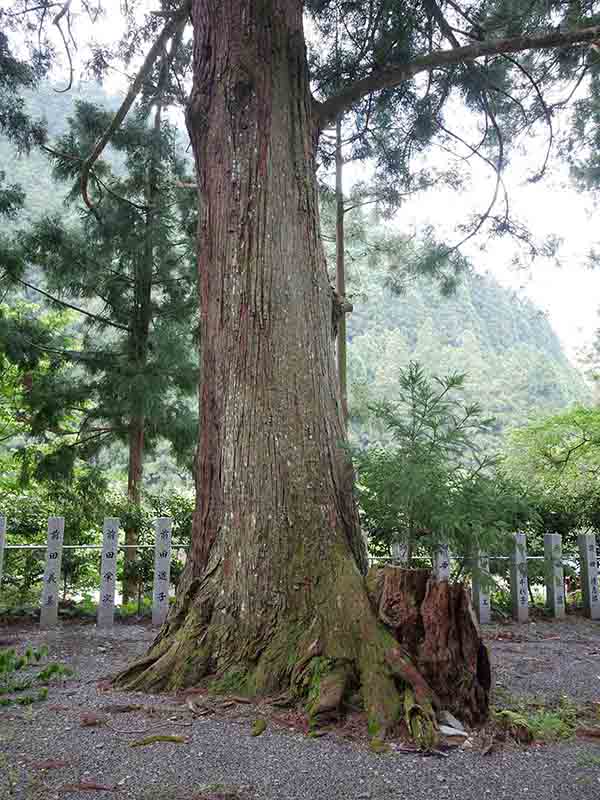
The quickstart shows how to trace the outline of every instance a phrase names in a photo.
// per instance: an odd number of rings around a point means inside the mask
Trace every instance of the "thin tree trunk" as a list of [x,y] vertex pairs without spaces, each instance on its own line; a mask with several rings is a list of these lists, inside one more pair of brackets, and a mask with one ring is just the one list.
[[411,520],[409,524],[408,531],[406,549],[406,564],[407,568],[411,568],[412,564],[414,545],[414,527]]
[[[129,448],[127,496],[130,503],[138,508],[141,503],[141,494],[143,475],[144,443],[145,431],[145,420],[143,414],[138,414],[132,418],[129,428]],[[125,543],[127,547],[124,552],[124,564],[123,599],[124,604],[135,598],[138,592],[138,580],[136,567],[138,559],[138,554],[135,548],[138,543],[138,527],[130,524],[125,531]]]
[[423,682],[392,636],[377,619],[365,583],[367,559],[354,502],[352,465],[346,449],[333,345],[332,296],[320,235],[315,160],[317,129],[309,87],[300,0],[195,0],[193,7],[194,41],[194,80],[188,117],[202,200],[199,239],[202,374],[196,508],[190,554],[178,588],[176,603],[147,656],[116,677],[117,685],[146,690],[189,686],[215,677],[239,691],[258,694],[287,690],[306,699],[309,713],[316,722],[337,715],[348,691],[361,686],[372,734],[385,735],[401,717],[406,682],[418,685],[422,702],[411,711],[431,731],[432,709],[422,691]]
[[[157,190],[157,172],[160,155],[160,132],[162,108],[159,100],[154,119],[154,144],[150,155],[145,196],[146,203],[144,240],[139,259],[136,264],[134,279],[134,316],[129,346],[129,364],[133,374],[142,376],[147,365],[149,339],[152,316],[152,300]],[[128,501],[138,509],[141,505],[145,443],[145,398],[134,384],[134,395],[132,399],[132,413],[129,429]],[[123,599],[124,603],[139,596],[139,578],[136,567],[139,560],[139,554],[135,547],[139,542],[138,527],[132,525],[126,529],[124,565]]]
[[[342,115],[336,120],[336,290],[339,298],[343,301],[346,295],[345,274],[344,198],[343,189],[343,174]],[[348,420],[347,383],[347,349],[346,312],[342,311],[339,316],[337,336],[337,358],[343,419],[346,427]]]

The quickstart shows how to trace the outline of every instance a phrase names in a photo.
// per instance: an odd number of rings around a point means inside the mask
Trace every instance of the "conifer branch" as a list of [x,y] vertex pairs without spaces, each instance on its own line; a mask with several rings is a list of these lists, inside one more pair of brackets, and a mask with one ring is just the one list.
[[81,314],[87,316],[104,325],[113,327],[129,333],[131,329],[126,326],[120,324],[71,304],[52,295],[44,290],[21,279],[15,279],[17,283],[44,296],[52,302]]
[[356,102],[369,93],[397,87],[419,73],[456,65],[465,61],[473,61],[483,57],[516,53],[531,50],[541,50],[586,44],[590,45],[600,41],[600,25],[569,31],[556,30],[534,36],[521,36],[480,42],[466,46],[437,51],[414,58],[411,62],[378,69],[367,76],[348,85],[339,92],[322,102],[315,102],[316,111],[321,129],[334,123],[339,114],[345,112]]
[[142,88],[144,82],[151,71],[159,55],[165,48],[168,41],[186,21],[191,7],[191,0],[185,0],[180,8],[165,24],[159,36],[154,43],[148,53],[145,60],[120,107],[117,111],[110,124],[97,142],[89,156],[85,160],[83,164],[80,181],[82,197],[87,207],[91,210],[95,208],[88,194],[88,183],[91,169],[102,153],[114,133],[124,120]]
[[45,12],[49,9],[55,7],[62,7],[64,3],[57,2],[55,3],[42,3],[36,6],[27,7],[21,10],[16,11],[12,11],[6,12],[6,17],[16,17],[25,15],[40,10]]
[[[131,200],[118,194],[92,170],[89,174],[101,189],[105,190],[109,194],[115,199],[121,202],[125,203],[139,211],[146,211],[147,207]],[[66,160],[81,164],[85,164],[85,160],[71,154],[58,151],[47,145],[41,145],[41,149],[54,158]],[[95,208],[91,206],[91,210],[99,223],[102,222]]]
[[455,48],[460,48],[460,43],[455,36],[453,31],[435,0],[425,0],[424,4],[427,10],[439,25],[441,31],[450,44]]
[[545,118],[549,133],[545,156],[542,166],[534,176],[529,180],[533,182],[540,180],[545,173],[549,161],[554,139],[554,131],[551,113],[546,103],[543,95],[538,83],[528,70],[515,59],[505,53],[504,58],[512,64],[524,75],[531,85],[537,97],[543,112]]
[[[74,442],[66,444],[65,446],[71,448],[76,448],[81,446],[91,441],[99,439],[112,433],[114,430],[108,429],[99,433],[95,433],[82,439],[78,438]],[[79,431],[78,433],[73,433],[79,438]]]

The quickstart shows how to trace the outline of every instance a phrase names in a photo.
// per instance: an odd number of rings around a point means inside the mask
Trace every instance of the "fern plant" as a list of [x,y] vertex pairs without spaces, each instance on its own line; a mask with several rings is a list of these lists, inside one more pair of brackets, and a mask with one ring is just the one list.
[[[48,655],[48,649],[45,644],[38,648],[28,647],[22,655],[18,655],[15,649],[6,649],[0,650],[0,705],[5,707],[14,704],[25,706],[47,699],[49,690],[48,686],[54,679],[64,679],[73,675],[73,670],[66,665],[56,662],[46,663],[37,675],[32,670],[41,665]],[[19,694],[30,690],[34,690],[27,694]]]

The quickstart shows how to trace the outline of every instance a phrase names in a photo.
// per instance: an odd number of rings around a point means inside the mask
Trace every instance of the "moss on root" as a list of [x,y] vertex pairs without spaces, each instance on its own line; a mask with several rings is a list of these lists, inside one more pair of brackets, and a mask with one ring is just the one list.
[[376,738],[372,738],[369,744],[369,749],[373,752],[377,754],[383,754],[389,752],[391,748],[386,742],[379,738],[375,737]]
[[238,694],[243,695],[250,694],[249,690],[250,676],[245,670],[233,668],[211,681],[209,685],[209,691],[214,694]]
[[404,716],[407,727],[411,737],[419,748],[425,751],[429,751],[435,747],[439,739],[437,721],[431,704],[425,702],[417,703],[415,699],[415,694],[413,690],[407,687],[404,693]]
[[259,718],[254,721],[252,725],[251,731],[251,735],[254,737],[260,736],[267,728],[267,723],[265,719]]
[[217,611],[206,584],[190,584],[199,595],[180,604],[185,611],[174,615],[160,633],[148,655],[118,676],[115,682],[118,687],[148,691],[181,689],[200,684],[219,694],[262,696],[284,692],[292,699],[304,702],[309,718],[310,730],[316,730],[338,720],[351,698],[359,693],[367,716],[370,739],[379,742],[396,733],[403,719],[410,733],[421,749],[431,749],[437,742],[437,725],[435,711],[439,704],[436,695],[405,648],[379,620],[365,587],[365,582],[345,553],[340,552],[328,562],[334,568],[327,581],[312,579],[310,591],[290,595],[290,606],[283,611],[265,613],[258,627],[241,628],[237,617]]

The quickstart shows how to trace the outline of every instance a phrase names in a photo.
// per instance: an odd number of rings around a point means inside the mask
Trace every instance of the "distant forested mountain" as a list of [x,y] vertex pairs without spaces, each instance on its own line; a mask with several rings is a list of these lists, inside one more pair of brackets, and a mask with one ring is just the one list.
[[581,375],[566,357],[559,340],[543,313],[527,300],[499,284],[491,275],[466,273],[455,293],[448,297],[443,296],[434,282],[424,279],[411,282],[402,294],[395,294],[387,288],[384,274],[369,283],[368,288],[354,299],[354,310],[349,319],[349,352],[350,404],[354,410],[353,431],[358,434],[365,426],[364,408],[367,403],[379,399],[393,399],[396,389],[398,372],[410,360],[418,360],[431,374],[444,375],[454,371],[467,373],[467,394],[470,400],[480,402],[486,413],[497,418],[496,430],[499,434],[506,426],[525,423],[531,416],[560,409],[577,402],[589,402],[590,392]]
[[[5,170],[7,183],[19,183],[26,193],[25,210],[17,222],[17,226],[22,226],[24,222],[35,220],[45,214],[51,214],[55,212],[66,212],[63,203],[64,197],[70,187],[56,183],[52,177],[49,159],[44,153],[36,149],[27,154],[18,154],[15,149],[4,137],[0,136],[0,169]],[[69,117],[73,115],[76,101],[83,100],[111,109],[117,109],[120,103],[120,98],[105,91],[102,86],[94,82],[82,82],[65,93],[58,92],[50,83],[43,84],[37,91],[26,93],[28,111],[33,118],[45,120],[48,133],[48,145],[52,146],[53,141],[67,131]]]

